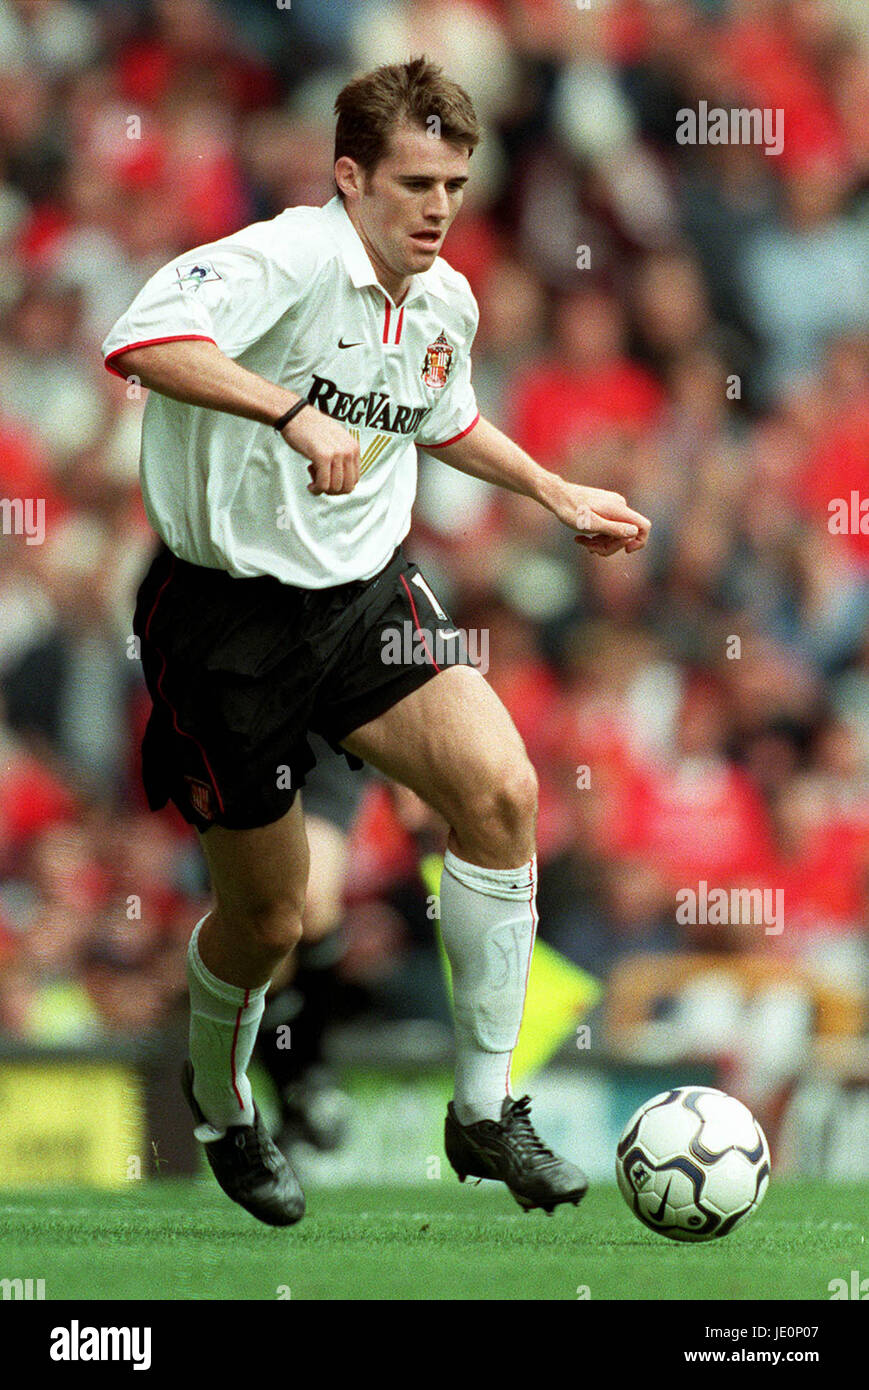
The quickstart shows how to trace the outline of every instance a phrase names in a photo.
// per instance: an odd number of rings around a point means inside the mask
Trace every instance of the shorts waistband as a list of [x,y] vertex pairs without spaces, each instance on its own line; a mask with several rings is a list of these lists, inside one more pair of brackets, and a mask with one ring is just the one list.
[[186,570],[195,575],[215,578],[219,576],[232,583],[259,584],[264,587],[278,585],[283,589],[292,590],[299,594],[317,593],[338,595],[343,594],[350,595],[363,592],[373,583],[378,580],[391,568],[402,555],[402,545],[397,546],[387,562],[373,575],[366,579],[350,581],[334,586],[326,586],[321,589],[306,589],[300,586],[286,584],[275,576],[266,574],[262,575],[241,577],[230,575],[228,571],[215,567],[201,566],[185,560],[173,552],[161,538],[158,554],[161,559],[171,558]]

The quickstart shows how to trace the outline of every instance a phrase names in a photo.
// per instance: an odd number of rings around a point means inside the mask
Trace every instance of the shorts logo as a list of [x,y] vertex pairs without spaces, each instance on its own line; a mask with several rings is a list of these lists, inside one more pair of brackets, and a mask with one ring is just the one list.
[[212,794],[209,786],[187,775],[184,779],[188,782],[190,789],[190,801],[194,809],[203,819],[212,820],[214,815],[211,798]]
[[221,280],[222,276],[217,272],[212,264],[208,262],[197,262],[195,263],[187,263],[177,267],[176,271],[180,285],[190,285],[195,289],[205,282]]
[[446,385],[451,367],[451,361],[454,350],[447,340],[442,331],[435,341],[427,347],[422,372],[422,378],[425,385],[435,389],[441,389]]

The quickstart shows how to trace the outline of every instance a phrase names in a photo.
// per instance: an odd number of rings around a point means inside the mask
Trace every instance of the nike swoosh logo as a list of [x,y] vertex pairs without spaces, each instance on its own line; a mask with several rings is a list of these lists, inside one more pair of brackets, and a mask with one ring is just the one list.
[[345,349],[363,345],[361,342],[349,343],[345,343],[341,337],[338,344],[339,349]]
[[648,1213],[650,1220],[659,1221],[663,1220],[669,1193],[672,1183],[672,1179],[669,1180],[667,1186],[659,1207],[656,1211],[651,1211]]

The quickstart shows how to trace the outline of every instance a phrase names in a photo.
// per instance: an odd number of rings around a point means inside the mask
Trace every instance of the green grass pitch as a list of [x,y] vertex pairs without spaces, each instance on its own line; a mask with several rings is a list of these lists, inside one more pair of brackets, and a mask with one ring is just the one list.
[[828,1283],[857,1269],[869,1275],[869,1252],[865,1243],[869,1189],[864,1183],[780,1182],[772,1186],[759,1213],[725,1240],[704,1245],[678,1245],[645,1230],[631,1215],[614,1186],[592,1189],[580,1208],[561,1207],[549,1218],[539,1211],[524,1215],[503,1189],[489,1184],[460,1186],[450,1178],[416,1187],[313,1189],[308,1192],[308,1214],[299,1226],[285,1231],[265,1228],[232,1205],[208,1178],[135,1184],[118,1193],[78,1189],[0,1192],[0,1277],[45,1279],[45,1299],[425,1299],[744,1299],[829,1299]]

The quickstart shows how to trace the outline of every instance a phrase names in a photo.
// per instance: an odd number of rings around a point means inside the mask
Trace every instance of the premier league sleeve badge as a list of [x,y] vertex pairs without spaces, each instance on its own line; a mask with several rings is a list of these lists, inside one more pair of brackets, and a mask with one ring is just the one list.
[[194,290],[204,283],[223,279],[211,262],[203,261],[194,263],[189,263],[175,267],[180,286],[191,286]]

